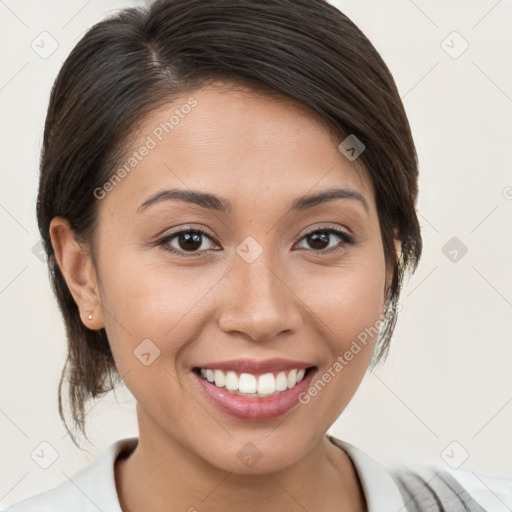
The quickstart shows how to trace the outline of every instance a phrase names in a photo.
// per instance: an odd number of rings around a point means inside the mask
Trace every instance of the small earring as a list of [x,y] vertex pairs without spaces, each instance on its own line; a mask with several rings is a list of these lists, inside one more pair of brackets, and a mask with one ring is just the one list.
[[88,319],[91,320],[92,320],[93,316],[91,312],[88,316]]

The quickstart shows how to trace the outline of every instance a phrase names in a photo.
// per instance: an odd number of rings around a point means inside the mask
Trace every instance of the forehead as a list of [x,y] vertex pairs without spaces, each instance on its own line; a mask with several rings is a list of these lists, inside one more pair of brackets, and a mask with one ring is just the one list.
[[220,84],[213,84],[185,94],[149,114],[140,125],[132,143],[118,169],[124,169],[123,176],[108,194],[106,203],[116,208],[129,208],[133,214],[147,196],[165,187],[204,190],[223,197],[232,197],[234,203],[249,198],[270,201],[301,196],[308,192],[343,185],[357,190],[364,195],[369,203],[373,203],[373,189],[364,168],[356,162],[350,162],[338,149],[339,140],[322,119],[306,107],[281,96]]

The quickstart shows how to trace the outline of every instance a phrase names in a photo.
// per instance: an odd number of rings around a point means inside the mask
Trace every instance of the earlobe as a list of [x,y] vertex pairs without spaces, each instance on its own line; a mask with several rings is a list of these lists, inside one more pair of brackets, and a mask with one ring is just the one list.
[[57,264],[64,278],[74,300],[78,307],[83,324],[90,329],[99,329],[104,327],[101,304],[99,295],[97,279],[89,249],[84,243],[79,242],[69,224],[68,220],[62,217],[54,217],[50,224],[49,232]]
[[395,227],[393,230],[393,236],[396,254],[397,260],[397,262],[400,261],[401,255],[401,247],[402,245],[401,240],[399,237],[399,233],[398,228]]
[[401,258],[401,253],[402,245],[401,241],[398,236],[399,235],[397,227],[393,232],[395,252],[395,257],[393,266],[387,266],[386,273],[386,286],[385,290],[386,292],[386,296],[391,286],[396,265],[399,265]]

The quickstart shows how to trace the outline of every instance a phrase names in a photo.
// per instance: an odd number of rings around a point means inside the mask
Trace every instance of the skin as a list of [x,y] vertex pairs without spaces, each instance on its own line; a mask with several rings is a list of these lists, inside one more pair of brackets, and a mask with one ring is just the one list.
[[[101,201],[94,263],[88,250],[76,242],[65,218],[53,218],[50,231],[58,262],[81,313],[82,320],[89,329],[106,329],[119,373],[137,401],[139,443],[133,454],[115,464],[116,485],[123,510],[199,511],[254,510],[335,510],[364,511],[366,506],[359,479],[348,455],[325,438],[326,432],[349,403],[366,372],[376,339],[369,337],[366,346],[306,405],[298,404],[291,412],[272,420],[251,422],[235,419],[219,411],[201,392],[190,369],[203,363],[246,357],[260,360],[277,357],[310,361],[322,375],[365,329],[376,325],[385,308],[385,291],[392,274],[386,267],[372,184],[364,171],[342,155],[336,146],[341,142],[314,113],[289,100],[216,82],[182,97],[145,118],[135,148],[139,148],[155,128],[193,95],[199,104]],[[210,192],[233,202],[232,214],[214,212],[184,201],[163,201],[138,214],[137,209],[153,192],[172,187]],[[212,249],[208,255],[179,257],[153,242],[188,226],[208,232],[196,254]],[[349,187],[364,196],[369,211],[356,199],[334,199],[300,212],[287,213],[293,200],[305,194],[318,192],[332,186]],[[348,244],[333,234],[319,250],[305,234],[308,230],[333,226],[353,235],[356,244]],[[147,337],[159,348],[161,354],[147,367],[134,356],[134,350]],[[262,254],[250,264],[236,253],[236,247],[249,235],[262,247]],[[236,453],[249,441],[257,447],[262,457],[251,468],[242,464]],[[177,236],[167,244],[187,255]],[[342,250],[328,252],[337,245]]]

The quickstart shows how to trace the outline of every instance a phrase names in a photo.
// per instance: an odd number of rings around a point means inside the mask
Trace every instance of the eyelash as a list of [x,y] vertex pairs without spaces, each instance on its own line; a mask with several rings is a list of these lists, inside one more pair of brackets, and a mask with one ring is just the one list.
[[[180,235],[186,233],[198,233],[212,240],[212,238],[209,234],[202,230],[197,228],[188,228],[170,234],[160,239],[156,243],[157,246],[161,246],[164,250],[170,253],[175,254],[181,257],[202,257],[208,255],[211,250],[207,250],[200,252],[193,252],[188,254],[170,247],[169,242]],[[324,228],[317,228],[307,232],[299,239],[299,242],[308,236],[317,233],[326,233],[338,236],[343,242],[340,246],[335,248],[315,250],[311,249],[314,253],[322,254],[321,253],[333,254],[345,249],[344,245],[355,245],[355,240],[349,235],[338,228],[332,226],[328,226]]]

